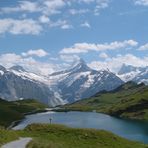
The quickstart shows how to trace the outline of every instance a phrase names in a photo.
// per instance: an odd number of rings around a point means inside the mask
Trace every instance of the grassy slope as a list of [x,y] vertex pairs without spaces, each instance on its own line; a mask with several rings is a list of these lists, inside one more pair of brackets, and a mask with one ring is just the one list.
[[30,112],[39,110],[43,110],[46,106],[34,100],[26,100],[10,102],[0,99],[0,125],[6,127],[10,125],[13,121],[19,120],[23,118],[24,118],[24,114]]
[[[27,147],[30,148],[120,148],[145,148],[148,146],[136,142],[132,142],[125,139],[119,137],[109,132],[103,131],[103,130],[83,129],[79,129],[69,128],[65,126],[58,125],[38,124],[32,124],[34,125],[29,125],[25,130],[21,131],[5,131],[0,130],[0,141],[0,146],[8,141],[10,141],[17,138],[20,137],[32,137],[33,141],[29,143]],[[14,134],[14,135],[13,139],[12,138],[12,134]]]
[[96,94],[94,97],[87,99],[85,99],[69,105],[65,105],[63,108],[63,110],[74,110],[87,111],[96,110],[97,112],[101,112],[106,113],[112,115],[129,118],[136,119],[148,120],[148,86],[142,85],[144,84],[138,85],[137,85],[131,82],[128,82],[115,90],[111,92],[104,92]]

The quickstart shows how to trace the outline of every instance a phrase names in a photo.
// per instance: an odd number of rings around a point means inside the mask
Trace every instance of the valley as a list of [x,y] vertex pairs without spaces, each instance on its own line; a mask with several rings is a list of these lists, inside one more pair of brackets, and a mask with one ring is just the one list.
[[[148,90],[147,81],[143,81],[145,79],[139,79],[139,83],[137,84],[137,80],[124,83],[125,79],[134,80],[135,70],[139,75],[142,72],[137,72],[137,69],[124,65],[123,66],[117,75],[107,70],[96,71],[88,67],[84,61],[80,60],[69,69],[51,74],[47,76],[40,75],[27,71],[22,67],[18,66],[14,66],[9,69],[7,69],[1,66],[0,79],[1,88],[0,95],[5,98],[0,100],[0,131],[2,136],[0,136],[0,145],[19,138],[20,137],[29,137],[33,139],[27,146],[28,148],[35,147],[54,147],[58,148],[65,147],[83,147],[102,147],[107,148],[118,147],[118,145],[123,145],[130,148],[134,146],[138,148],[143,148],[147,146],[130,140],[138,141],[146,144],[148,135],[144,133],[147,132],[148,110]],[[52,107],[56,106],[58,107],[51,109],[56,112],[51,111],[44,113],[39,113],[45,111],[45,108],[50,106]],[[77,140],[79,136],[79,142],[72,143],[73,140]],[[28,99],[30,95],[34,99]],[[136,132],[140,136],[134,136]],[[110,126],[106,123],[112,123]],[[5,129],[9,127],[9,131]],[[68,137],[68,141],[64,140]],[[133,119],[128,121],[127,119]],[[63,140],[63,134],[65,135]],[[124,73],[125,75],[123,80]]]
[[[124,65],[123,66],[117,75],[107,70],[103,70],[97,71],[89,68],[83,60],[80,60],[69,69],[62,71],[56,72],[47,76],[37,74],[27,71],[22,67],[18,66],[14,66],[8,69],[1,66],[0,78],[1,86],[0,95],[5,98],[0,100],[0,131],[3,136],[0,136],[0,145],[19,138],[20,137],[29,137],[33,139],[27,146],[28,148],[35,147],[54,147],[58,148],[71,146],[72,148],[80,146],[83,147],[102,147],[106,148],[119,147],[116,145],[123,145],[130,148],[134,146],[138,148],[143,148],[148,146],[146,145],[131,141],[130,140],[138,141],[142,143],[147,143],[147,138],[148,106],[148,90],[147,81],[140,70],[145,74],[145,69],[139,69]],[[45,112],[45,108],[57,106],[47,113],[39,113],[41,112]],[[139,77],[139,82],[134,78],[135,72],[143,76]],[[71,141],[78,139],[75,137],[80,137],[78,142],[72,144]],[[28,99],[30,95],[34,99]],[[112,123],[110,126],[106,123]],[[128,80],[134,80],[132,81],[125,82]],[[136,132],[139,136],[135,136]],[[63,139],[63,134],[66,134]],[[95,137],[91,135],[97,135]],[[69,140],[65,140],[67,137]],[[88,134],[83,134],[83,132]]]
[[148,148],[148,26],[148,0],[0,0],[0,148]]

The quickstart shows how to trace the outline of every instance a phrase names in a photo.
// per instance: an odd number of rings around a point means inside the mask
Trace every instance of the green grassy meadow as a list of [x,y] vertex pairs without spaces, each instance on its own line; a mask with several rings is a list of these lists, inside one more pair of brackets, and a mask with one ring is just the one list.
[[33,125],[29,125],[26,129],[18,131],[14,131],[2,129],[0,129],[0,146],[9,141],[11,141],[20,137],[32,137],[33,139],[27,146],[27,148],[147,148],[148,146],[140,143],[127,140],[123,138],[117,136],[109,132],[103,131],[105,130],[84,129],[71,128],[61,125],[38,124],[37,124],[31,124]]
[[148,122],[148,86],[146,86],[143,84],[138,85],[132,82],[129,82],[121,86],[115,90],[108,92],[105,91],[101,92],[90,98],[84,99],[71,104],[66,105],[62,107],[61,108],[61,109],[57,111],[71,111],[69,110],[78,111],[91,111],[95,110],[95,111],[104,113],[115,116],[133,119],[142,120],[147,120]]

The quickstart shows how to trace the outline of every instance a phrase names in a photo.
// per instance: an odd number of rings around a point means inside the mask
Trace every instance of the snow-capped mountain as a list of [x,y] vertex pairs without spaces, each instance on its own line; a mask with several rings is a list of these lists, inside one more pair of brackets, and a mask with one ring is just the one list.
[[119,77],[125,82],[129,81],[133,81],[138,83],[142,83],[142,82],[146,84],[147,86],[148,84],[148,66],[144,67],[135,67],[130,65],[126,65],[124,63],[118,73],[118,77]]
[[42,83],[43,78],[40,77],[42,76],[38,76],[32,73],[26,71],[20,66],[15,66],[8,69],[7,69],[2,66],[0,66],[0,97],[5,99],[9,101],[17,100],[21,98],[27,99],[32,98],[36,99],[51,106],[52,106],[63,103],[63,101],[57,97],[55,97],[54,93],[44,82],[44,80]]
[[89,68],[83,60],[80,60],[70,68],[66,70],[58,72],[56,72],[47,76],[44,76],[33,73],[26,70],[23,67],[19,66],[14,66],[8,69],[2,66],[0,66],[0,97],[11,101],[16,100],[22,98],[26,99],[31,98],[37,99],[40,101],[50,105],[51,106],[53,106],[66,103],[73,102],[77,100],[89,97],[93,95],[102,90],[111,90],[117,87],[123,83],[123,81],[118,77],[114,74],[112,72],[103,70],[101,71],[97,71],[90,68]]
[[102,90],[111,90],[117,87],[123,83],[123,81],[114,74],[109,71],[101,70],[103,71],[97,71],[90,68],[89,68],[83,60],[81,60],[71,68],[67,70],[59,72],[54,73],[50,75],[49,76],[50,80],[54,81],[62,97],[65,102],[73,102],[80,99],[89,97]]

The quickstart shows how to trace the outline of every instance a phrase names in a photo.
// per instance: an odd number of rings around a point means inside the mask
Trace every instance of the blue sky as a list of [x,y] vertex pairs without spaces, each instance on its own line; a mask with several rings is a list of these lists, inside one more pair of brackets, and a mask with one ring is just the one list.
[[108,68],[113,71],[116,72],[121,66],[124,63],[136,66],[144,66],[148,65],[148,37],[147,39],[148,31],[148,0],[73,0],[8,0],[0,0],[0,63],[7,67],[18,64],[33,70],[37,70],[43,73],[48,73],[65,68],[82,57],[90,67],[97,69]]

